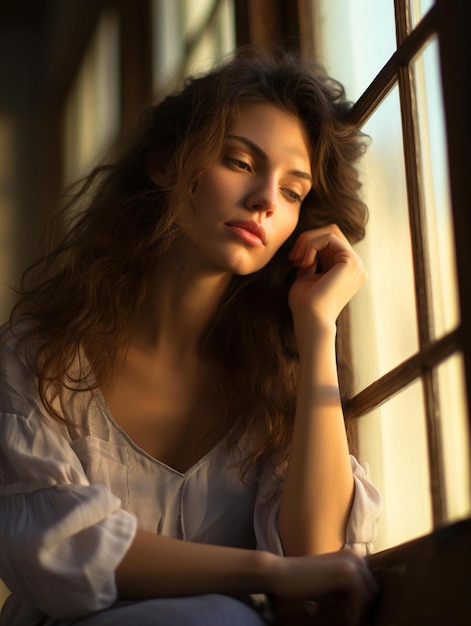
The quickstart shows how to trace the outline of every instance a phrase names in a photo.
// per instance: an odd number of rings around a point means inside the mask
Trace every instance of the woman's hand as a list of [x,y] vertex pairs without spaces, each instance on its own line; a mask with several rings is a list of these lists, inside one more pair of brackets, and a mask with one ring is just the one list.
[[[313,613],[316,609],[317,604],[322,607],[321,595],[334,596],[342,606],[336,611],[337,615],[344,614],[346,619],[342,623],[357,624],[364,615],[366,609],[377,593],[378,587],[364,559],[350,550],[343,550],[338,552],[310,557],[278,557],[274,595],[279,599],[275,603],[280,613],[286,618],[295,616],[299,619]],[[292,600],[302,600],[302,602],[292,602]]]
[[329,326],[335,325],[338,315],[365,282],[367,275],[363,263],[337,225],[330,225],[321,228],[304,232],[298,238],[290,253],[289,258],[299,270],[289,294],[289,301],[296,327],[303,328],[306,322],[310,321]]

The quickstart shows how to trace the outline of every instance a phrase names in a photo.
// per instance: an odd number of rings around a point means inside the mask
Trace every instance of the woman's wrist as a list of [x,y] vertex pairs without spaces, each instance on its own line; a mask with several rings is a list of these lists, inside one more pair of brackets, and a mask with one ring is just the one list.
[[335,342],[337,331],[336,323],[331,320],[319,317],[305,316],[302,318],[294,319],[294,327],[296,342],[298,347],[298,351],[301,355],[302,351],[312,345],[313,351],[318,351],[320,347],[325,346],[326,348],[335,347]]
[[254,563],[251,568],[251,572],[255,577],[256,580],[253,581],[254,589],[258,589],[260,593],[274,594],[279,586],[278,578],[280,577],[281,565],[282,557],[267,551],[262,551],[257,550],[253,551]]
[[296,340],[301,368],[318,369],[320,365],[324,371],[329,361],[335,364],[336,358],[336,326],[325,323],[312,324],[308,327],[304,326],[301,333],[300,330],[296,332]]

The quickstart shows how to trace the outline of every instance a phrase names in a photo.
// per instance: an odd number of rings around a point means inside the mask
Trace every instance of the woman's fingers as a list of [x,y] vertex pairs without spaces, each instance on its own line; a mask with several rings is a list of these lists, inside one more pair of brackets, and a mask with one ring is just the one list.
[[345,609],[347,615],[351,624],[357,624],[363,615],[367,606],[371,603],[378,591],[378,586],[367,566],[365,559],[355,556],[354,566],[351,573],[347,578],[345,591],[347,595]]
[[298,269],[297,277],[292,286],[289,299],[291,308],[295,316],[302,315],[305,309],[334,323],[343,308],[361,287],[364,283],[367,275],[362,261],[338,227],[333,225],[326,227],[304,232],[298,238],[292,250],[290,257],[293,263]]
[[[311,245],[312,241],[317,240],[322,241],[323,238],[328,239],[330,235],[334,235],[343,240],[345,244],[350,245],[348,241],[338,226],[334,224],[306,231],[300,234],[296,240],[290,252],[289,257],[296,265],[300,262],[304,255]],[[322,242],[319,246],[322,247]]]
[[341,552],[311,557],[287,558],[288,567],[289,583],[284,582],[280,595],[289,598],[296,598],[304,601],[305,611],[309,607],[321,610],[326,601],[338,603],[338,611],[346,615],[348,624],[357,624],[364,614],[366,609],[371,603],[378,590],[378,587],[370,571],[364,558],[360,557],[351,550],[342,550]]
[[296,557],[281,557],[279,585],[275,593],[289,597],[297,597],[307,600],[329,592],[340,591],[364,601],[371,599],[377,590],[377,585],[364,559],[348,549],[343,551],[316,556]]
[[346,260],[350,257],[354,258],[357,256],[346,238],[337,226],[333,225],[325,228],[303,232],[298,238],[290,253],[289,258],[297,268],[310,268],[319,260],[321,261],[322,269],[325,273],[334,263]]

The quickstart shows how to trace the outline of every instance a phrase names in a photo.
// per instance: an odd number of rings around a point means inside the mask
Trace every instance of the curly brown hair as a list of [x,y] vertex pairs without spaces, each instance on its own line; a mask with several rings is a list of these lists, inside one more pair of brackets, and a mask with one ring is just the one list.
[[[129,342],[139,309],[148,298],[157,263],[179,232],[176,220],[179,202],[187,199],[200,173],[221,154],[223,142],[239,110],[251,103],[271,103],[301,119],[310,138],[313,186],[303,204],[297,230],[263,269],[249,276],[234,276],[201,342],[201,353],[215,359],[220,368],[227,407],[227,428],[233,444],[245,433],[253,433],[253,440],[258,442],[246,464],[269,458],[275,451],[288,450],[295,408],[298,364],[287,294],[295,274],[287,255],[299,232],[335,222],[353,243],[363,237],[368,211],[359,196],[360,184],[355,164],[367,146],[365,136],[349,119],[350,105],[341,84],[329,77],[319,65],[302,61],[293,54],[282,51],[270,52],[245,48],[208,73],[188,79],[182,89],[144,111],[133,138],[106,164],[94,169],[65,207],[69,214],[82,208],[59,245],[25,274],[20,297],[11,315],[11,326],[24,318],[30,323],[22,326],[22,340],[36,344],[36,357],[31,366],[38,378],[39,392],[48,410],[59,418],[51,403],[64,385],[75,389],[106,386],[112,378],[120,355]],[[71,366],[83,349],[93,367],[93,379],[83,368],[78,377],[71,374]]]

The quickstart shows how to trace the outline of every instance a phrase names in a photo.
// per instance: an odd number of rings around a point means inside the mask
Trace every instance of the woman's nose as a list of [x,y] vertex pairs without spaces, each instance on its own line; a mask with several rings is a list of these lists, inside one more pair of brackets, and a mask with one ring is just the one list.
[[276,211],[278,200],[277,185],[273,182],[269,181],[265,181],[258,186],[248,195],[246,204],[250,211],[259,211],[264,213],[265,217],[269,217]]

